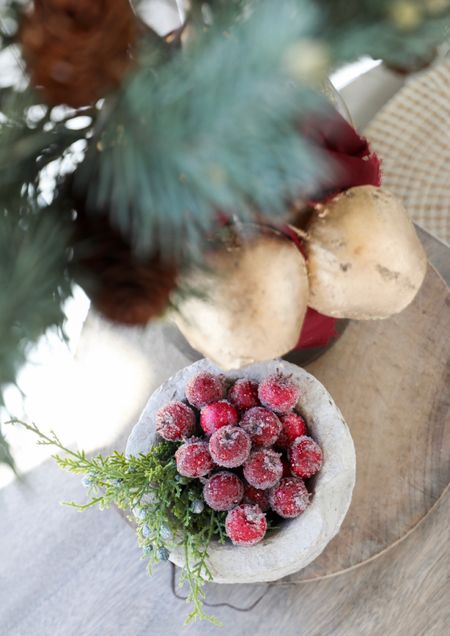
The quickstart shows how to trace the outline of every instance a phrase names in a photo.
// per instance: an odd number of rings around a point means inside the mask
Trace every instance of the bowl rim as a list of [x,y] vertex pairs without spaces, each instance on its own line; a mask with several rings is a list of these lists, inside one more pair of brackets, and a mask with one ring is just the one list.
[[[275,360],[254,364],[239,370],[223,371],[207,359],[202,359],[181,369],[152,393],[128,439],[126,449],[126,456],[147,453],[159,438],[154,427],[154,414],[162,406],[172,400],[185,399],[184,387],[191,376],[201,371],[208,371],[223,375],[231,380],[244,377],[259,381],[265,376],[278,372],[292,377],[300,387],[300,397],[297,406],[305,417],[312,435],[321,446],[324,453],[323,467],[316,477],[311,503],[303,514],[284,523],[277,533],[271,534],[255,546],[241,547],[215,542],[210,545],[208,563],[214,582],[223,583],[252,583],[276,580],[302,569],[316,558],[337,533],[350,506],[356,473],[356,460],[353,442],[349,429],[341,413],[326,389],[315,377],[302,368],[282,360]],[[170,560],[181,567],[184,562],[183,549],[175,547],[171,552]]]

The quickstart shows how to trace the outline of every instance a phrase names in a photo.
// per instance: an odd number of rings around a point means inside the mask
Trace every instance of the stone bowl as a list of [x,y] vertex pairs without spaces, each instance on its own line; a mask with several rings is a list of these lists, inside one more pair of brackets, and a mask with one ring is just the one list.
[[[251,583],[272,581],[294,573],[310,564],[324,549],[338,531],[350,505],[355,479],[355,450],[350,432],[339,410],[323,385],[314,377],[301,368],[282,360],[276,360],[252,365],[237,371],[223,372],[205,358],[182,369],[164,383],[152,394],[128,440],[126,450],[128,456],[148,453],[152,446],[160,439],[155,430],[154,417],[157,410],[169,401],[185,399],[184,388],[190,377],[201,371],[209,371],[224,375],[231,380],[244,377],[259,381],[268,375],[277,372],[292,376],[300,388],[300,399],[297,407],[306,420],[311,434],[322,447],[324,458],[323,467],[316,477],[311,480],[313,493],[311,503],[304,513],[295,519],[283,521],[280,527],[255,546],[241,547],[213,542],[209,549],[209,566],[215,583]],[[183,549],[174,548],[169,559],[179,567],[184,563]]]

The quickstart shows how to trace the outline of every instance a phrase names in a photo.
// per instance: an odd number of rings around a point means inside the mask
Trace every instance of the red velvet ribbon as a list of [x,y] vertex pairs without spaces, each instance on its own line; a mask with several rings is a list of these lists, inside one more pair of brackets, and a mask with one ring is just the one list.
[[[333,163],[332,177],[324,178],[313,198],[314,203],[326,201],[339,193],[352,187],[364,185],[371,185],[379,187],[381,183],[381,172],[380,161],[376,154],[372,151],[367,140],[363,137],[333,108],[326,115],[314,119],[302,127],[302,132],[309,140],[311,144],[315,145],[327,154]],[[308,308],[296,349],[303,348],[326,346],[337,335],[335,318],[322,315],[311,308]],[[300,239],[293,232],[289,231],[291,237],[301,249]]]

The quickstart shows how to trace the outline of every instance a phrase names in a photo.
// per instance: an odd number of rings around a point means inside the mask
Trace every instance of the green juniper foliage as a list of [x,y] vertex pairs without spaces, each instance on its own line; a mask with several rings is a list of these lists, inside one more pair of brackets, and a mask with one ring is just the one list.
[[181,573],[180,584],[187,583],[189,591],[187,601],[193,606],[186,620],[187,624],[194,619],[207,620],[219,625],[216,618],[205,613],[203,606],[205,583],[212,578],[208,566],[208,547],[213,539],[223,543],[225,539],[225,513],[215,511],[203,505],[202,486],[199,480],[182,477],[177,473],[175,458],[176,443],[163,441],[154,446],[148,454],[126,458],[122,453],[114,452],[106,457],[99,455],[89,458],[84,451],[73,451],[65,447],[55,433],[44,434],[37,427],[18,420],[11,420],[10,424],[20,424],[39,437],[39,444],[54,446],[63,452],[63,456],[55,455],[54,459],[62,469],[82,475],[90,497],[88,502],[83,504],[71,502],[65,504],[82,511],[96,505],[103,510],[114,504],[122,509],[132,511],[137,525],[137,538],[144,555],[148,560],[148,571],[152,573],[152,566],[167,559],[174,546],[181,546],[184,553],[185,563]]
[[[187,45],[180,46],[179,37],[171,46],[149,29],[143,29],[135,53],[135,65],[117,91],[90,107],[74,110],[62,105],[52,108],[42,103],[42,96],[29,85],[17,41],[21,13],[28,4],[25,0],[4,0],[0,6],[0,47],[19,63],[9,81],[6,71],[0,74],[0,246],[7,246],[0,253],[0,396],[8,384],[15,381],[30,348],[49,326],[63,327],[63,305],[71,289],[70,201],[41,191],[50,174],[55,186],[63,184],[67,174],[75,171],[74,181],[87,197],[92,212],[101,206],[139,253],[154,251],[167,257],[200,260],[204,237],[216,229],[221,211],[248,220],[256,214],[272,223],[282,219],[287,200],[313,192],[318,176],[331,168],[320,153],[312,151],[300,129],[305,117],[323,107],[323,97],[314,88],[325,72],[365,54],[384,59],[394,66],[414,68],[429,60],[439,45],[449,40],[450,0],[192,0],[188,16]],[[0,462],[11,459],[0,432]],[[76,144],[83,146],[80,166],[73,159]],[[315,72],[302,76],[306,67]],[[299,65],[292,64],[293,51]]]

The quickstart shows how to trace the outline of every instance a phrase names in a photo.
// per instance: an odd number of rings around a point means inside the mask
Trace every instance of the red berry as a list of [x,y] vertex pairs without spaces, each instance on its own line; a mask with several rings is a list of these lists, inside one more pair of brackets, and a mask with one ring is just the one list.
[[243,464],[250,454],[251,444],[250,438],[244,430],[236,426],[224,426],[213,433],[209,442],[209,449],[212,457],[216,464],[229,468],[234,468]]
[[157,432],[160,436],[169,441],[178,441],[185,437],[189,437],[194,433],[195,425],[195,414],[191,408],[182,402],[178,401],[173,401],[160,408],[155,414]]
[[228,399],[233,405],[241,411],[245,411],[251,408],[259,405],[258,392],[258,385],[256,382],[246,379],[238,379],[231,388],[228,393]]
[[299,477],[304,478],[310,477],[316,473],[321,469],[323,461],[323,454],[319,445],[311,438],[307,436],[300,436],[292,444],[289,452],[291,469],[293,473]]
[[230,510],[241,502],[244,491],[244,486],[241,480],[233,473],[225,471],[221,471],[211,476],[206,483],[203,490],[203,497],[210,508],[217,511],[223,511]]
[[237,411],[230,403],[225,400],[212,403],[207,405],[202,408],[200,416],[200,422],[201,426],[207,435],[211,435],[215,431],[224,426],[235,425],[238,423],[238,415]]
[[306,435],[307,430],[305,420],[299,415],[293,412],[286,414],[280,417],[282,425],[282,430],[277,440],[276,445],[281,448],[288,448],[297,437]]
[[245,546],[253,546],[264,538],[267,528],[266,516],[257,505],[253,505],[243,504],[232,510],[227,514],[225,522],[226,533],[234,545]]
[[279,373],[267,377],[259,384],[258,395],[261,402],[264,406],[280,414],[286,413],[295,407],[298,401],[300,393],[299,387],[291,378],[283,376]]
[[191,377],[186,386],[185,391],[186,397],[190,404],[199,409],[207,404],[221,400],[225,394],[225,389],[221,378],[218,376],[208,372],[201,372]]
[[271,508],[283,518],[293,518],[298,516],[303,513],[309,504],[309,500],[310,496],[302,479],[294,477],[290,477],[281,480],[276,486],[269,491],[269,499]]
[[264,512],[268,510],[270,506],[269,503],[268,491],[255,488],[252,486],[247,484],[245,487],[244,494],[243,502],[249,504],[257,504]]
[[253,407],[245,413],[241,420],[240,425],[249,435],[253,444],[266,447],[272,446],[277,439],[281,431],[282,427],[281,422],[275,414],[268,410],[262,407]]
[[249,484],[259,489],[266,489],[275,485],[277,481],[281,478],[283,470],[280,454],[271,449],[261,448],[252,452],[249,458],[244,465],[244,476]]
[[207,441],[196,439],[190,439],[178,448],[175,454],[178,474],[188,477],[200,477],[205,475],[213,469],[213,461],[210,454]]

